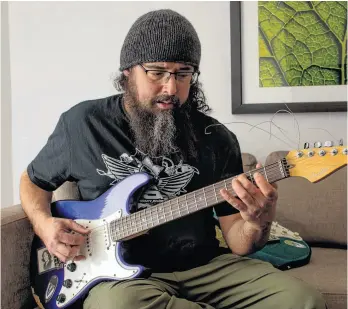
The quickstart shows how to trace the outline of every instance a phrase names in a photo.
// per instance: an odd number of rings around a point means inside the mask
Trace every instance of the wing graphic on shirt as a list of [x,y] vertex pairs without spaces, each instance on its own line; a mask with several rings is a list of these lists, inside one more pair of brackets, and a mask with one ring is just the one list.
[[101,170],[97,169],[97,172],[101,175],[105,175],[116,180],[111,183],[117,182],[125,178],[130,175],[138,172],[139,168],[135,166],[129,165],[132,161],[127,162],[127,161],[121,162],[123,161],[108,156],[102,153],[102,157],[105,164],[108,170],[108,172],[107,173]]
[[187,191],[184,189],[190,181],[194,175],[195,171],[193,169],[183,172],[167,177],[160,178],[158,183],[157,186],[159,190],[162,194],[164,194],[169,197],[170,197],[184,193]]
[[199,173],[198,169],[185,163],[184,165],[182,161],[176,164],[170,159],[166,157],[162,157],[160,162],[156,164],[153,159],[137,150],[136,155],[129,155],[124,153],[117,159],[111,157],[104,154],[101,155],[107,170],[106,172],[97,168],[98,175],[110,177],[114,181],[109,185],[114,185],[121,180],[132,174],[140,172],[145,172],[153,176],[155,183],[148,188],[147,189],[140,198],[138,202],[138,209],[147,207],[170,199],[183,193],[186,193],[185,187],[189,184],[194,175]]

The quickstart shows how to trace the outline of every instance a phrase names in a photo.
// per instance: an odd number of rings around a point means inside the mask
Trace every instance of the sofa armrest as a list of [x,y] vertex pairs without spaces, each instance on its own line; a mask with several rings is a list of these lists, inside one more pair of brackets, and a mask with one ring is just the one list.
[[34,234],[30,223],[26,215],[22,209],[21,204],[1,209],[1,267],[2,271],[1,276],[1,308],[11,309],[32,308],[36,307],[33,299],[30,286],[29,271],[30,255],[31,243]]

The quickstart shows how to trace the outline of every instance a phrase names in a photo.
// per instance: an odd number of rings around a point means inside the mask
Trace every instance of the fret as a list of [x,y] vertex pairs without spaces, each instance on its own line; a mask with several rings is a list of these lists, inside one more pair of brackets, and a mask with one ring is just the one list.
[[264,171],[265,177],[267,181],[268,183],[269,181],[266,171],[265,166],[263,167]]
[[184,195],[185,199],[185,203],[187,208],[188,213],[190,214],[189,208],[187,200],[187,194]]
[[194,206],[195,206],[197,211],[198,211],[198,207],[196,198],[195,193],[194,191],[193,194],[192,193],[194,200]]
[[282,167],[281,161],[278,161],[278,165],[280,170],[280,174],[281,173],[283,177],[285,177],[284,172],[283,165]]
[[130,234],[131,230],[131,227],[130,216],[127,216],[126,219],[126,230],[127,234]]
[[125,231],[126,226],[125,225],[126,221],[126,217],[122,217],[121,222],[121,231]]
[[159,216],[158,217],[158,212],[157,208],[153,207],[151,208],[155,208],[154,211],[157,217],[158,225],[160,223]]
[[131,229],[132,231],[135,230],[136,232],[137,227],[135,219],[133,216],[130,216]]
[[225,180],[223,181],[225,189],[228,191],[227,185]]
[[213,184],[213,188],[216,201],[218,204],[218,201],[216,191],[215,184]]
[[128,232],[131,228],[131,217],[129,216],[126,217],[126,221],[127,223],[126,224]]
[[[181,214],[180,212],[181,217],[185,215],[186,214],[188,214],[184,212],[189,210],[187,210],[187,205],[183,204],[179,204],[179,199],[177,199],[178,201],[178,206],[181,210]],[[185,208],[186,205],[186,210]]]
[[179,217],[181,217],[180,205],[177,203],[178,207]]
[[177,198],[178,207],[180,208],[182,213],[181,216],[185,215],[185,211],[187,211],[186,215],[188,213],[189,213],[188,209],[188,205],[186,203],[182,203],[180,200],[180,198]]
[[169,207],[170,213],[172,217],[172,221],[174,218],[171,205],[169,202]]
[[145,213],[144,211],[141,211],[142,215],[141,219],[142,225],[144,223],[146,229],[148,227],[146,218]]
[[204,187],[203,188],[203,193],[206,206],[207,208],[208,206],[208,205],[207,201]]
[[149,228],[149,223],[147,219],[147,217],[146,210],[143,210],[142,212],[143,216],[142,217],[142,221],[144,224],[146,229]]
[[255,186],[256,184],[253,177],[251,173],[251,171],[248,171],[251,183],[252,182]]
[[284,167],[284,165],[282,161],[278,161],[278,162],[280,165],[281,172],[284,178],[286,177],[286,173]]
[[[174,205],[172,204],[172,200],[169,200],[170,204],[173,205],[174,207],[173,218],[175,219],[180,217],[180,211],[179,207],[177,210],[175,206],[178,206],[178,204],[174,204]],[[178,213],[175,212],[178,210]]]
[[154,208],[150,206],[149,208],[150,210],[150,215],[151,223],[154,225],[152,226],[156,226],[155,218],[154,213],[155,213]]
[[165,217],[163,212],[161,216],[160,212],[163,208],[163,206],[158,206],[157,211],[158,220],[161,221],[163,219],[164,221]]

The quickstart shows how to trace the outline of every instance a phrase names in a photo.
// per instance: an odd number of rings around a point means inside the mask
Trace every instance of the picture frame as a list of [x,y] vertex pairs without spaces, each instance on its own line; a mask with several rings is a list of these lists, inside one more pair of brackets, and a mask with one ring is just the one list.
[[230,1],[230,31],[231,53],[231,82],[232,114],[257,114],[274,113],[282,109],[287,109],[286,106],[294,113],[316,112],[347,112],[347,101],[325,102],[314,102],[278,103],[251,103],[243,104],[243,74],[245,73],[242,68],[243,66],[242,35],[242,3],[239,1]]

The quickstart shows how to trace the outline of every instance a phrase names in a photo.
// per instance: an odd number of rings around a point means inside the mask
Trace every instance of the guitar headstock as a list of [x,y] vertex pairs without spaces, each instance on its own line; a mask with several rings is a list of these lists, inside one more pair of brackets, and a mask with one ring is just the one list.
[[[321,147],[320,143],[318,148],[307,148],[300,150],[294,150],[289,152],[286,157],[285,157],[289,166],[289,175],[303,177],[314,183],[319,181],[328,176],[343,166],[347,165],[347,157],[348,151],[347,146],[340,145],[342,146]],[[307,142],[304,147],[308,146]],[[318,147],[318,144],[314,145]]]

